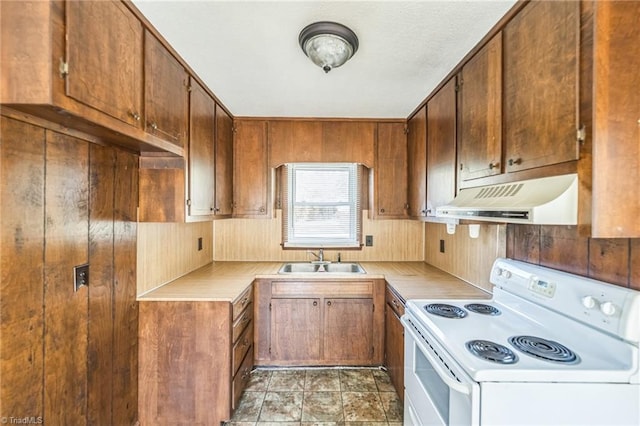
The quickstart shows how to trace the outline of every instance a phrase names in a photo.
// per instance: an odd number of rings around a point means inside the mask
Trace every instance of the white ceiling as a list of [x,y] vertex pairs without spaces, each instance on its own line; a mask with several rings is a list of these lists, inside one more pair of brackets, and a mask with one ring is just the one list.
[[[406,118],[446,75],[513,5],[516,0],[484,1],[253,1],[133,0],[133,2],[235,116],[278,117]],[[298,44],[298,33],[309,23],[323,20],[336,21],[350,27],[358,36],[361,45],[350,61],[326,74],[305,56]]]

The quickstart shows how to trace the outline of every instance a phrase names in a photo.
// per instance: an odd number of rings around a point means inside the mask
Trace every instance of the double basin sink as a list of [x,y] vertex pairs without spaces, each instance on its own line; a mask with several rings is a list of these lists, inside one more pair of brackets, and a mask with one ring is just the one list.
[[367,272],[357,263],[339,263],[317,262],[308,262],[304,263],[285,263],[277,273],[279,274],[312,273],[312,274],[333,273],[344,273],[363,274]]

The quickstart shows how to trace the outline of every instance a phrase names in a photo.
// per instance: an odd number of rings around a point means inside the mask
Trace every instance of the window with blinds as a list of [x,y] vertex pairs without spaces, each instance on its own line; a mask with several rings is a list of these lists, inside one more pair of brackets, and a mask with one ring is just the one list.
[[360,174],[356,163],[292,163],[286,165],[284,170],[286,184],[282,195],[286,201],[283,205],[283,247],[320,248],[359,247],[361,238],[360,189]]

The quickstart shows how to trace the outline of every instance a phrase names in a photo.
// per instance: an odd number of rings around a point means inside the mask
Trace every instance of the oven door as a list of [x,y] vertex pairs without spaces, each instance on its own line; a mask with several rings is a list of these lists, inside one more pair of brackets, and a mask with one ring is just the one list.
[[405,405],[404,426],[413,425],[417,426],[430,425],[478,425],[480,416],[479,401],[480,386],[463,372],[427,330],[422,329],[409,313],[401,318],[405,329]]

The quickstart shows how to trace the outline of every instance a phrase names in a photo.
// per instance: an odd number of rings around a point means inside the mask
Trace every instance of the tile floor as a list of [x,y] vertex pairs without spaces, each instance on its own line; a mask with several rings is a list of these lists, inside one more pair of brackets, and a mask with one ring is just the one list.
[[233,426],[373,426],[402,426],[402,405],[391,383],[387,373],[379,369],[355,369],[258,369],[254,371],[237,409],[228,425]]

